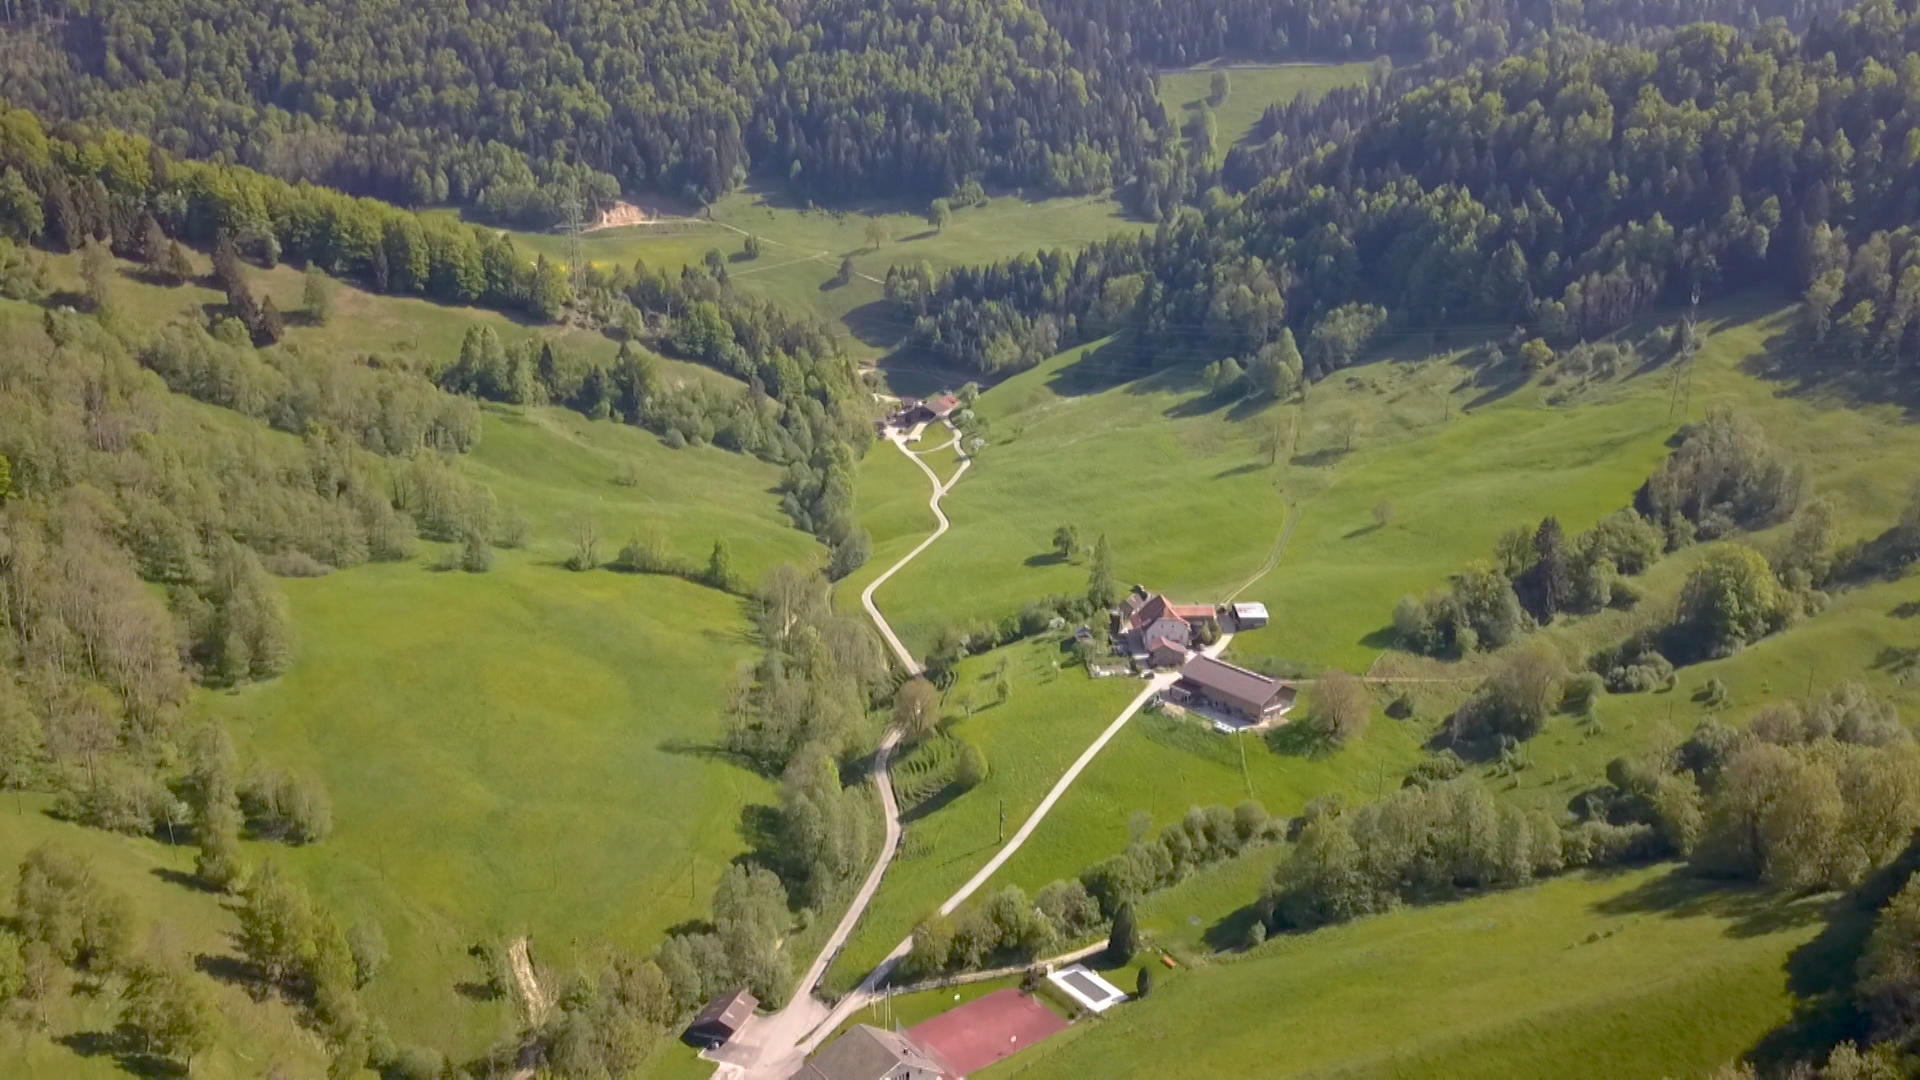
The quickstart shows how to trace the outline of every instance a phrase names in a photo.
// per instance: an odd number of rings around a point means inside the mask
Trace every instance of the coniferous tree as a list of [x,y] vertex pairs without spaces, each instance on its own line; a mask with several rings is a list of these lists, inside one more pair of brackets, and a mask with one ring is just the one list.
[[1089,602],[1099,609],[1111,608],[1120,602],[1120,590],[1112,563],[1112,553],[1106,536],[1103,532],[1096,541],[1091,562],[1087,595]]

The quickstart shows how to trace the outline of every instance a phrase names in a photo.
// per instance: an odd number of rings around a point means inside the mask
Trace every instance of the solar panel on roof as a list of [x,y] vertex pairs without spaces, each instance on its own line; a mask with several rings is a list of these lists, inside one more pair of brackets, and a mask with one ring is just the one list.
[[1106,988],[1095,982],[1084,974],[1078,971],[1065,973],[1063,979],[1071,983],[1074,988],[1096,1004],[1113,996]]

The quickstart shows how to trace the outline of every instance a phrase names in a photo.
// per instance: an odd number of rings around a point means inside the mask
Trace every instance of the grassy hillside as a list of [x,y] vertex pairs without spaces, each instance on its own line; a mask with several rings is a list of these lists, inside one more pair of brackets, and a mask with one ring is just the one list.
[[[458,466],[531,522],[526,549],[499,552],[488,574],[435,571],[440,545],[426,544],[414,560],[283,581],[298,641],[293,666],[282,678],[234,692],[199,691],[189,711],[226,721],[247,757],[317,773],[331,794],[337,831],[315,847],[258,846],[252,853],[290,870],[348,922],[378,921],[393,958],[365,995],[399,1041],[427,1043],[465,1061],[519,1027],[510,1001],[477,999],[461,987],[482,977],[467,947],[491,936],[531,933],[537,962],[562,971],[576,953],[604,941],[644,951],[671,926],[704,915],[715,883],[731,860],[749,848],[748,807],[774,801],[773,785],[715,754],[727,685],[757,652],[742,599],[672,578],[563,570],[577,520],[594,520],[605,560],[635,533],[654,532],[677,557],[702,562],[716,538],[727,540],[737,575],[750,584],[776,563],[818,564],[822,550],[779,510],[775,466],[709,447],[670,451],[653,434],[559,410],[486,407],[478,446]],[[508,334],[534,333],[494,315],[339,288],[332,322],[290,330],[291,347],[374,354],[409,365],[438,363],[455,352],[469,319],[487,319]],[[0,866],[10,867],[48,829],[82,848],[139,854],[113,875],[140,884],[139,905],[201,952],[220,954],[234,918],[212,897],[158,874],[191,867],[191,855],[54,823],[28,809],[0,820]],[[236,1011],[251,1028],[195,1070],[210,1076],[257,1076],[285,1042],[295,1075],[318,1074],[318,1047],[287,1018],[260,1020]],[[149,326],[222,297],[199,285],[159,288],[125,273],[113,293],[128,326]],[[52,1077],[79,1059],[39,1037],[0,1045],[0,1073],[22,1066]],[[289,440],[233,413],[173,397],[183,416],[221,429],[252,428],[264,440]],[[300,275],[285,267],[252,275],[287,310],[299,308]],[[70,1025],[103,1025],[114,1003],[97,1001],[55,1020]],[[77,288],[77,259],[52,259],[54,287]],[[668,362],[670,377],[731,381],[700,368]],[[567,332],[579,348],[614,348],[603,338]],[[108,1057],[85,1066],[111,1071]]]
[[1305,935],[1276,939],[1253,951],[1200,969],[1159,970],[1152,996],[1103,1019],[1078,1023],[1066,1033],[981,1074],[990,1077],[1056,1077],[1106,1075],[1239,1075],[1335,1077],[1539,1076],[1625,1078],[1699,1075],[1738,1056],[1793,1015],[1790,959],[1819,934],[1822,911],[1816,900],[1789,904],[1744,891],[1706,888],[1658,867],[1614,875],[1582,875],[1455,904],[1407,910]]
[[[220,898],[178,883],[193,869],[193,850],[93,830],[50,818],[48,797],[11,795],[0,804],[0,867],[5,867],[6,887],[0,890],[0,915],[13,915],[15,869],[31,849],[49,844],[89,860],[100,883],[128,898],[137,915],[131,937],[136,953],[169,959],[191,969],[198,958],[219,959],[236,955],[237,916]],[[100,1047],[117,1023],[124,984],[113,979],[94,993],[69,980],[44,1004],[44,1031],[16,1023],[0,1023],[0,1071],[19,1080],[103,1080],[126,1075],[141,1064],[131,1060],[124,1069],[114,1054]],[[312,1035],[300,1026],[295,1010],[275,1000],[256,1002],[243,986],[211,979],[207,982],[222,1017],[217,1045],[194,1061],[193,1076],[213,1080],[252,1080],[276,1065],[296,1076],[320,1075],[327,1061]]]
[[[1140,690],[1139,682],[1131,679],[1088,680],[1052,640],[1013,645],[963,664],[943,702],[947,732],[978,745],[990,768],[985,781],[969,791],[937,795],[903,817],[906,828],[899,857],[889,871],[871,907],[832,970],[831,984],[851,987],[991,856],[1003,835],[1011,835],[1082,750]],[[1005,702],[998,702],[993,688],[1003,662],[1011,693]],[[971,716],[963,703],[970,699],[975,705]]]
[[669,925],[704,915],[713,884],[746,843],[740,832],[743,806],[772,800],[770,784],[706,752],[719,735],[725,683],[753,651],[738,599],[672,579],[568,572],[514,557],[483,576],[431,573],[419,565],[378,566],[286,585],[301,638],[299,659],[287,675],[264,687],[204,698],[206,712],[227,719],[243,745],[268,762],[301,762],[320,773],[333,795],[338,827],[326,844],[276,855],[350,918],[379,920],[392,944],[393,961],[371,998],[400,1028],[436,1033],[435,1041],[475,1050],[508,1032],[513,1016],[504,1003],[475,1004],[455,988],[475,975],[465,948],[486,936],[530,932],[542,962],[564,964],[575,944],[608,939],[636,949],[652,944]]
[[1230,79],[1228,99],[1214,110],[1217,127],[1219,153],[1248,138],[1268,105],[1289,103],[1303,94],[1313,100],[1334,89],[1364,82],[1372,65],[1364,63],[1320,64],[1300,63],[1255,66],[1203,65],[1158,73],[1160,98],[1170,120],[1184,131],[1209,99],[1213,72],[1225,69]]
[[[594,230],[579,238],[580,256],[592,264],[673,268],[701,261],[709,250],[718,250],[728,261],[728,272],[737,284],[761,295],[813,313],[844,330],[847,349],[862,360],[875,360],[909,331],[912,323],[884,301],[881,285],[889,266],[927,262],[937,269],[983,262],[1050,247],[1073,248],[1120,231],[1146,227],[1123,216],[1117,205],[1103,195],[1030,201],[1008,194],[980,208],[956,208],[949,224],[937,233],[928,222],[926,206],[877,205],[865,213],[799,208],[780,197],[741,192],[713,203],[710,220]],[[569,239],[557,234],[514,233],[520,249],[563,261],[570,259]],[[742,250],[746,233],[760,237],[764,247],[758,259],[746,260]],[[842,259],[851,255],[858,275],[845,285],[834,283]],[[873,248],[867,227],[877,223],[887,240]]]
[[[1432,732],[1479,678],[1486,660],[1444,665],[1390,651],[1386,627],[1399,596],[1444,587],[1450,574],[1489,553],[1499,532],[1553,513],[1572,532],[1621,506],[1661,458],[1683,412],[1669,413],[1671,375],[1658,369],[1570,392],[1566,380],[1516,385],[1478,378],[1459,354],[1405,353],[1317,384],[1305,406],[1215,407],[1172,372],[1116,385],[1095,373],[1128,369],[1125,343],[1071,353],[990,389],[980,400],[994,442],[947,499],[953,533],[879,591],[880,604],[921,648],[938,626],[997,618],[1037,595],[1083,589],[1086,567],[1057,565],[1044,553],[1053,526],[1064,521],[1112,539],[1121,578],[1170,591],[1178,598],[1214,599],[1249,579],[1272,549],[1284,503],[1294,523],[1276,568],[1244,590],[1273,611],[1273,626],[1235,638],[1233,656],[1313,672],[1326,665],[1448,681],[1407,685],[1415,715],[1399,721],[1378,713],[1359,742],[1329,755],[1283,737],[1238,745],[1187,722],[1143,714],[1102,753],[996,879],[1032,889],[1120,851],[1135,810],[1164,826],[1191,806],[1259,798],[1273,813],[1291,813],[1322,792],[1365,798],[1394,787]],[[1758,703],[1857,678],[1909,709],[1920,707],[1920,687],[1895,683],[1885,666],[1891,649],[1912,646],[1920,576],[1841,592],[1825,612],[1725,659],[1683,670],[1676,692],[1604,697],[1592,726],[1557,718],[1523,750],[1532,767],[1489,780],[1504,795],[1555,810],[1596,781],[1611,758],[1676,741],[1710,713],[1740,722]],[[1698,358],[1686,415],[1735,406],[1809,464],[1814,489],[1835,501],[1840,542],[1875,534],[1895,519],[1913,477],[1888,463],[1920,458],[1920,434],[1896,411],[1793,395],[1745,370],[1787,315],[1742,309],[1722,313]],[[1705,547],[1673,554],[1643,579],[1649,597],[1636,610],[1561,620],[1541,635],[1575,660],[1667,615],[1686,575]],[[1263,874],[1250,870],[1241,882],[1187,902],[1179,917],[1210,925],[1253,898]],[[1275,421],[1298,442],[1271,467],[1259,444]],[[1729,702],[1712,706],[1693,693],[1713,676],[1730,686]],[[1356,420],[1350,453],[1343,416]]]
[[[370,293],[336,281],[332,314],[326,325],[315,325],[302,314],[303,273],[284,263],[268,271],[249,264],[247,278],[258,298],[270,297],[287,318],[287,346],[357,356],[370,355],[417,370],[432,371],[455,360],[469,325],[491,325],[505,342],[536,335],[559,342],[583,354],[608,360],[619,345],[604,335],[575,328],[531,325],[490,309],[442,304],[416,298]],[[155,327],[182,315],[200,317],[209,312],[224,312],[226,296],[203,278],[174,287],[150,282],[133,262],[115,260],[119,273],[111,288],[115,303],[131,327]],[[56,302],[80,304],[81,279],[78,255],[45,255]],[[702,380],[717,388],[737,388],[743,384],[717,371],[662,356],[659,368],[669,380]],[[199,252],[188,253],[197,270],[206,273],[210,261]]]

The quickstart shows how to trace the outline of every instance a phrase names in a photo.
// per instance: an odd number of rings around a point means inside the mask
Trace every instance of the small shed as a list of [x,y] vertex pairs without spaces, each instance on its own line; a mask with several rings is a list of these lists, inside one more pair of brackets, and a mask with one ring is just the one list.
[[1234,619],[1237,628],[1243,630],[1256,629],[1268,625],[1269,615],[1265,605],[1258,603],[1234,603],[1232,607]]
[[753,1015],[758,1004],[757,998],[744,986],[733,992],[714,999],[703,1008],[683,1034],[682,1039],[688,1044],[712,1050],[723,1045],[735,1035]]
[[1082,964],[1074,964],[1048,974],[1048,980],[1081,1006],[1093,1013],[1102,1013],[1114,1005],[1127,1000],[1127,996],[1115,986]]

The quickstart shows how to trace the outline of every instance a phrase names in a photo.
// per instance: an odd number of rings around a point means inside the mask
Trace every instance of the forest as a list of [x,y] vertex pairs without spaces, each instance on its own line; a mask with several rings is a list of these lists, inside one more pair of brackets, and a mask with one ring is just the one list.
[[[1745,36],[1723,26],[1690,26],[1659,46],[1557,47],[1513,58],[1407,94],[1349,140],[1234,196],[1180,214],[1149,237],[1112,239],[1075,254],[1048,251],[986,267],[890,275],[889,294],[916,316],[918,342],[983,373],[1024,368],[1064,346],[1121,330],[1137,331],[1164,363],[1198,354],[1237,357],[1245,367],[1300,367],[1312,379],[1345,365],[1377,330],[1443,333],[1446,327],[1510,326],[1556,350],[1612,331],[1659,305],[1683,305],[1763,284],[1833,292],[1826,306],[1860,298],[1841,313],[1855,320],[1819,358],[1838,367],[1914,363],[1920,340],[1898,282],[1914,269],[1904,240],[1872,238],[1908,226],[1920,208],[1920,193],[1907,181],[1916,122],[1912,60],[1920,19],[1880,1],[1797,36],[1776,22]],[[1324,345],[1300,353],[1294,336]]]
[[546,227],[609,204],[623,189],[706,203],[757,175],[805,198],[940,197],[971,181],[1044,193],[1086,193],[1167,175],[1169,124],[1156,95],[1154,66],[1222,57],[1295,61],[1391,56],[1401,63],[1491,58],[1574,32],[1616,41],[1703,18],[1749,23],[1774,15],[1800,21],[1832,4],[1682,0],[1648,3],[1431,5],[1372,0],[1337,5],[970,3],[731,0],[714,5],[665,0],[630,6],[584,0],[554,7],[507,0],[468,5],[357,4],[348,16],[289,1],[38,1],[7,6],[0,23],[9,40],[0,93],[54,117],[100,120],[143,133],[176,154],[236,163],[410,206],[455,203],[522,227]]

